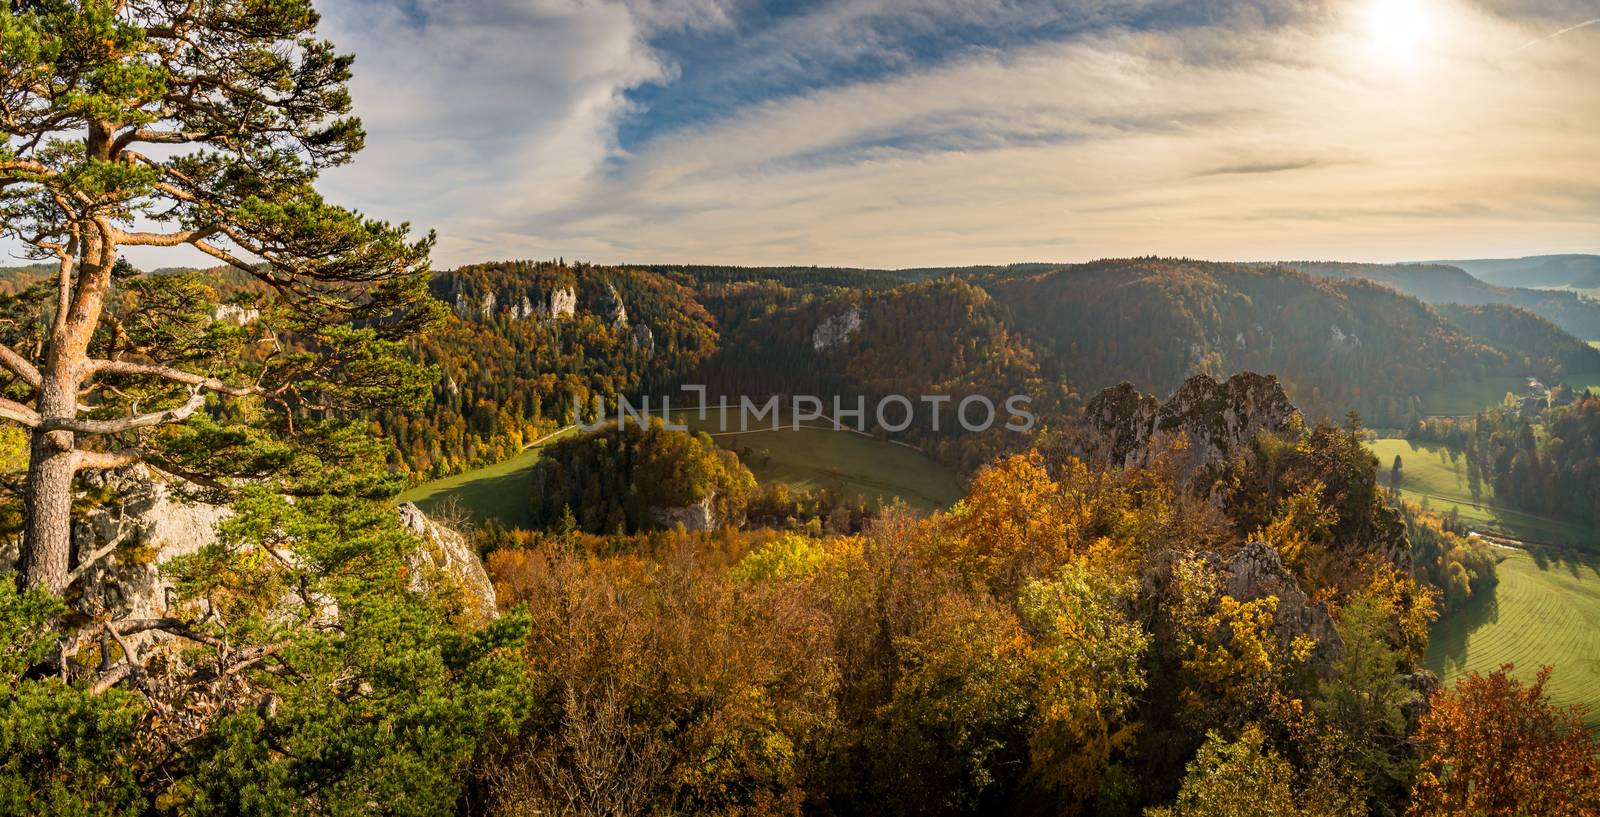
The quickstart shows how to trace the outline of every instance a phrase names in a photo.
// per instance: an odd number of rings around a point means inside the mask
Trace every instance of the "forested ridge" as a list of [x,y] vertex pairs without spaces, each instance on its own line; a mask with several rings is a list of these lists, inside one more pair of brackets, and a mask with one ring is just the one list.
[[[678,385],[706,385],[708,400],[815,394],[829,407],[835,394],[851,409],[862,395],[870,407],[883,395],[986,395],[998,402],[1015,393],[1033,397],[1033,412],[1046,423],[1071,420],[1084,394],[1126,380],[1147,391],[1168,392],[1193,373],[1221,376],[1244,370],[1277,372],[1294,400],[1313,416],[1336,418],[1355,410],[1373,424],[1406,428],[1424,416],[1421,395],[1452,382],[1510,375],[1559,379],[1571,373],[1600,371],[1600,353],[1539,317],[1507,305],[1433,307],[1365,280],[1329,280],[1278,267],[1145,258],[1063,267],[1044,265],[902,271],[807,268],[672,267],[614,268],[555,262],[500,262],[437,274],[430,291],[453,310],[441,334],[415,344],[418,356],[440,370],[430,413],[381,420],[400,451],[399,463],[418,478],[444,475],[511,456],[527,442],[571,420],[572,404],[667,396],[680,406],[695,399]],[[1012,441],[999,434],[980,437],[932,433],[928,406],[900,437],[968,474]],[[856,311],[860,324],[824,350],[813,343],[819,326]],[[547,311],[551,294],[570,289],[577,298],[572,316],[529,315],[528,307]],[[613,326],[612,286],[629,317],[629,328]],[[648,326],[654,345],[642,347],[632,327]]]
[[[1459,267],[1446,264],[1368,264],[1296,261],[1284,265],[1315,275],[1373,280],[1386,284],[1435,306],[1458,305],[1466,306],[1507,305],[1528,311],[1583,339],[1600,338],[1600,302],[1575,292],[1527,288],[1523,286],[1497,286],[1475,277]],[[1580,276],[1575,272],[1571,277],[1575,282]]]

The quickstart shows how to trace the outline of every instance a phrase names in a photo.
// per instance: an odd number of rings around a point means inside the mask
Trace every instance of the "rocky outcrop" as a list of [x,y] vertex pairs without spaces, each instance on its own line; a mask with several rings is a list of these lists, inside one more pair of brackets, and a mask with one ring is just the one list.
[[1190,459],[1200,463],[1225,462],[1246,453],[1262,431],[1279,432],[1288,431],[1298,414],[1275,377],[1245,372],[1220,383],[1203,374],[1188,379],[1165,403],[1139,392],[1128,382],[1103,391],[1086,406],[1084,452],[1125,467],[1144,466],[1163,449],[1163,443],[1179,436],[1187,438]]
[[412,591],[422,593],[450,593],[459,594],[470,617],[480,622],[491,620],[497,616],[497,601],[493,585],[480,559],[462,534],[441,525],[428,517],[412,502],[399,503],[398,511],[402,526],[420,540],[421,544],[408,558]]
[[691,532],[716,530],[721,526],[713,505],[714,496],[708,496],[699,502],[691,505],[667,508],[653,507],[648,510],[653,522],[668,530],[680,527]]
[[623,300],[620,293],[613,284],[607,283],[605,287],[605,295],[602,300],[599,312],[600,317],[615,329],[621,331],[628,326],[629,317]]
[[1260,541],[1250,543],[1226,561],[1223,571],[1225,594],[1242,601],[1251,601],[1271,596],[1277,599],[1275,622],[1280,640],[1286,645],[1301,637],[1309,637],[1316,643],[1311,660],[1317,668],[1329,668],[1343,653],[1344,643],[1325,601],[1311,602],[1283,563],[1275,549]]
[[[188,612],[204,614],[204,602],[197,602],[198,609],[181,610],[175,585],[161,574],[160,565],[168,560],[193,554],[218,540],[216,526],[234,514],[229,507],[189,501],[177,495],[167,483],[155,480],[144,466],[136,466],[124,469],[84,474],[84,482],[89,489],[118,497],[114,502],[97,506],[76,523],[73,538],[80,548],[114,549],[85,569],[74,606],[86,614],[121,619],[151,619]],[[164,636],[149,631],[132,637],[133,647]]]
[[862,324],[862,313],[859,305],[852,304],[846,311],[825,320],[817,326],[812,335],[814,350],[821,352],[845,342]]
[[575,316],[577,300],[575,290],[569,287],[555,289],[550,294],[547,309],[543,314],[552,319],[557,319]]
[[215,322],[230,323],[237,326],[244,326],[254,322],[260,318],[260,309],[234,304],[217,304],[212,311],[212,317]]
[[1311,602],[1273,548],[1261,542],[1253,542],[1227,558],[1209,551],[1187,554],[1168,550],[1152,557],[1143,578],[1145,594],[1163,606],[1180,601],[1174,580],[1176,563],[1185,560],[1197,560],[1216,583],[1210,586],[1211,597],[1183,599],[1184,605],[1199,603],[1215,611],[1223,595],[1247,602],[1271,597],[1277,599],[1274,611],[1274,627],[1281,644],[1287,648],[1300,638],[1309,638],[1313,643],[1309,662],[1320,675],[1327,676],[1344,651],[1345,645],[1326,602]]
[[631,334],[630,340],[632,347],[643,349],[647,354],[653,353],[654,343],[654,335],[649,326],[641,322],[635,325]]
[[[190,555],[218,541],[217,525],[234,514],[229,507],[186,499],[170,484],[154,477],[143,465],[84,475],[87,489],[116,498],[92,509],[75,525],[74,540],[78,547],[106,551],[83,572],[72,604],[86,615],[116,619],[149,619],[169,616],[200,617],[206,613],[205,601],[181,603],[175,586],[159,567],[174,558]],[[410,503],[403,503],[398,512],[401,523],[421,541],[407,561],[414,591],[459,594],[465,611],[482,620],[496,615],[494,589],[482,564],[462,535],[438,525]],[[131,636],[134,647],[168,636],[152,631]],[[15,570],[14,552],[0,569]],[[292,553],[278,553],[278,558],[294,558]],[[329,601],[328,615],[337,615]]]
[[511,315],[513,319],[522,320],[528,320],[536,317],[539,313],[539,311],[527,295],[523,295],[519,303],[515,304],[511,307]]
[[1356,334],[1344,332],[1337,324],[1331,324],[1330,329],[1330,350],[1337,353],[1341,353],[1355,351],[1361,347],[1361,340]]

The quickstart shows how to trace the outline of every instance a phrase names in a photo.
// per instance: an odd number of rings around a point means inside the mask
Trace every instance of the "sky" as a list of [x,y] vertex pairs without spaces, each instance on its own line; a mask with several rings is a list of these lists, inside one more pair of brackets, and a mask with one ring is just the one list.
[[356,56],[352,93],[370,135],[355,163],[328,173],[323,186],[331,199],[379,217],[438,231],[437,267],[516,257],[623,262],[910,266],[1081,260],[1150,254],[1238,260],[1327,259],[1382,261],[1600,251],[1600,0],[1214,0],[325,0],[323,33]]

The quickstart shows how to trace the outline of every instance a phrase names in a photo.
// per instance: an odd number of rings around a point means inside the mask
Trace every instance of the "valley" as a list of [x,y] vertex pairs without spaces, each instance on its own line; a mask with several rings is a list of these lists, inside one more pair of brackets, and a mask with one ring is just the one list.
[[[947,507],[961,496],[961,483],[951,469],[906,446],[814,422],[793,429],[787,422],[777,431],[769,427],[724,431],[714,408],[703,421],[694,410],[676,413],[676,420],[694,431],[708,433],[720,447],[737,452],[762,485],[781,484],[802,490],[826,489],[837,494],[858,496],[874,504],[897,500],[923,512]],[[401,494],[396,501],[411,501],[429,513],[460,514],[475,524],[492,523],[509,528],[526,525],[532,472],[544,444],[579,432],[570,426],[505,461],[417,485]],[[732,418],[726,426],[736,428],[737,420]]]
[[1271,4],[678,0],[338,2],[334,0],[0,0],[0,817],[1600,817],[1600,269],[1591,183],[1600,20],[1574,4],[1372,0]]

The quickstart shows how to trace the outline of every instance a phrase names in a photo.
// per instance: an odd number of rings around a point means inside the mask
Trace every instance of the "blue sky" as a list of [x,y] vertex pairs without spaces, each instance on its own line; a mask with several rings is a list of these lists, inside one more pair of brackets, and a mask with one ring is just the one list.
[[896,266],[1060,260],[1154,253],[1237,259],[1327,258],[1386,260],[1600,251],[1600,23],[1600,0],[1290,0],[1193,2],[1180,0],[462,0],[331,0],[323,5],[326,34],[357,56],[354,95],[370,133],[365,153],[327,179],[330,196],[372,214],[440,231],[439,266],[506,257],[569,257],[605,262],[796,263]]

